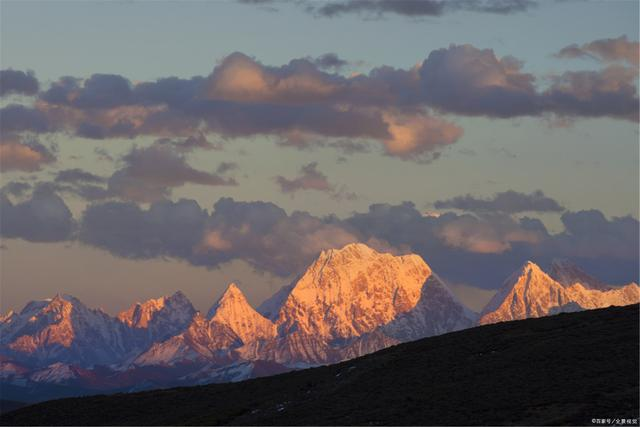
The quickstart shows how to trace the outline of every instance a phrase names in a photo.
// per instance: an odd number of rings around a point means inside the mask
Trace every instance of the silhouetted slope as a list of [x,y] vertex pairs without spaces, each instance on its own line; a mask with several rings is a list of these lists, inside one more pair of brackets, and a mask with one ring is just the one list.
[[108,396],[99,396],[51,401],[16,410],[0,418],[2,424],[78,425],[83,424],[147,425],[151,424],[326,425],[380,424],[385,425],[478,425],[517,424],[521,425],[564,424],[588,425],[592,418],[638,418],[639,349],[638,304],[489,325],[399,345],[353,360],[334,365],[241,382]]

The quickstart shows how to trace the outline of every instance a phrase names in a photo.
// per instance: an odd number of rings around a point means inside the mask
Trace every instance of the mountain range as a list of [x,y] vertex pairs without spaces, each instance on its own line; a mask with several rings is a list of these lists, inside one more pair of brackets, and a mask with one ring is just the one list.
[[237,286],[232,283],[206,314],[198,312],[182,292],[136,304],[114,317],[100,310],[89,308],[70,295],[56,295],[53,299],[28,303],[19,313],[10,312],[0,317],[0,384],[5,399],[33,401],[70,395],[139,390],[175,386],[237,381],[347,360],[404,342],[487,324],[611,306],[621,306],[640,302],[640,289],[635,282],[619,287],[609,286],[590,276],[566,260],[554,261],[549,275],[532,262],[527,262],[510,276],[483,310],[478,314],[464,306],[422,258],[414,254],[398,256],[379,252],[363,244],[350,244],[343,248],[323,251],[299,278],[254,309]]

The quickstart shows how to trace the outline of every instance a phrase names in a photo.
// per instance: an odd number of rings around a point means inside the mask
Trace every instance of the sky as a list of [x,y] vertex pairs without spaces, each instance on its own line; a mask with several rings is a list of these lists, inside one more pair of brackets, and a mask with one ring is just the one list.
[[321,250],[360,240],[382,251],[419,253],[473,309],[479,309],[509,274],[530,258],[546,269],[553,258],[568,258],[595,276],[617,285],[638,280],[638,1],[594,1],[464,0],[226,1],[23,2],[1,0],[0,5],[0,229],[0,310],[20,308],[28,301],[66,292],[114,314],[131,303],[183,290],[200,310],[206,310],[233,280],[255,306],[299,275]]

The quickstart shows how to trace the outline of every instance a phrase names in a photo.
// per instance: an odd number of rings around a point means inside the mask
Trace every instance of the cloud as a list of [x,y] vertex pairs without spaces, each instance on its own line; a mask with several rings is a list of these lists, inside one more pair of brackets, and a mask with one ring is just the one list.
[[55,182],[60,183],[88,183],[99,184],[105,182],[105,178],[84,170],[77,168],[72,169],[68,169],[62,170],[57,173],[55,178]]
[[32,108],[17,104],[10,104],[0,109],[0,123],[2,123],[2,134],[27,131],[37,133],[43,133],[52,130],[47,116],[42,111]]
[[0,195],[9,195],[17,197],[21,197],[27,193],[32,188],[31,184],[24,182],[16,181],[12,181],[7,183],[0,188]]
[[218,166],[215,172],[222,175],[230,171],[236,170],[240,167],[237,163],[233,162],[228,162],[222,161]]
[[304,212],[294,212],[289,216],[280,208],[270,203],[258,202],[238,202],[224,197],[216,203],[207,225],[207,229],[201,244],[198,248],[200,261],[208,263],[237,258],[242,258],[257,268],[267,270],[282,276],[286,276],[304,269],[321,250],[334,247],[341,247],[359,238],[333,219],[321,219]]
[[594,259],[609,257],[631,260],[637,260],[639,255],[638,237],[640,234],[639,221],[631,217],[615,217],[609,220],[597,209],[577,212],[567,212],[560,217],[566,230],[548,244],[550,251],[556,251],[567,256]]
[[639,67],[639,59],[640,45],[638,41],[629,41],[625,34],[617,38],[600,39],[581,45],[573,44],[565,47],[554,55],[559,58],[591,58],[603,62],[624,62],[633,67]]
[[30,199],[14,205],[5,194],[0,195],[0,234],[5,238],[18,238],[35,242],[51,242],[67,240],[71,238],[75,225],[71,212],[60,197],[45,188],[36,188]]
[[[85,80],[65,76],[42,92],[33,107],[10,105],[0,109],[5,130],[12,132],[45,132],[62,131],[82,137],[96,139],[152,136],[184,153],[199,149],[219,149],[222,145],[210,143],[205,137],[212,134],[227,139],[263,136],[285,145],[301,148],[325,146],[351,153],[360,150],[355,144],[377,142],[385,154],[407,160],[423,162],[436,159],[445,148],[459,140],[463,133],[460,127],[442,117],[439,113],[500,118],[529,116],[558,117],[564,120],[580,117],[606,117],[636,121],[638,116],[637,70],[614,65],[597,71],[571,71],[553,77],[543,90],[538,89],[533,75],[524,71],[522,62],[510,56],[498,58],[491,49],[479,49],[470,45],[453,45],[433,51],[418,65],[405,69],[382,66],[365,73],[346,76],[334,71],[345,60],[326,54],[319,59],[299,58],[280,66],[268,66],[243,53],[235,52],[222,59],[209,75],[183,79],[172,77],[134,83],[121,76],[96,73]],[[488,3],[466,3],[466,8],[490,7]],[[353,141],[349,147],[344,141]]]
[[20,137],[14,134],[3,134],[0,137],[0,171],[8,172],[9,171],[17,171],[32,172],[40,170],[43,166],[55,162],[56,158],[53,152],[35,139],[24,139],[20,140]]
[[171,145],[180,152],[190,152],[198,149],[207,150],[222,150],[222,144],[215,144],[208,141],[204,134],[200,132],[200,133],[181,139],[177,139],[163,138],[156,141],[157,144],[166,144]]
[[147,211],[130,202],[112,202],[90,205],[83,214],[78,238],[84,243],[107,250],[117,256],[136,259],[145,259],[168,256],[184,259],[191,259],[193,250],[203,236],[205,222],[208,215],[195,201],[181,200],[177,202],[163,201],[152,204]]
[[41,99],[52,104],[65,105],[81,108],[112,108],[124,105],[129,105],[133,103],[133,93],[130,82],[125,78],[119,75],[105,74],[94,74],[84,81],[70,77],[64,77],[54,84],[46,91],[41,95]]
[[114,202],[89,206],[83,215],[80,233],[80,238],[84,243],[105,249],[116,255],[131,258],[151,258],[169,256],[185,259],[193,264],[214,267],[233,259],[243,259],[255,267],[285,276],[304,268],[320,250],[332,247],[338,247],[358,239],[339,225],[301,212],[295,212],[290,215],[271,203],[259,202],[238,202],[228,198],[222,198],[214,206],[213,212],[209,215],[194,201],[183,200],[176,202],[163,201],[152,204],[146,211],[131,203]]
[[33,73],[10,69],[3,70],[0,70],[0,96],[15,94],[30,96],[37,94],[39,88],[39,84]]
[[499,254],[511,249],[514,243],[523,243],[536,244],[541,241],[544,235],[536,230],[526,229],[508,216],[494,215],[490,217],[480,218],[469,215],[464,215],[449,221],[447,221],[437,228],[436,234],[449,247],[462,249],[468,252],[483,254]]
[[282,176],[278,176],[274,178],[280,189],[284,193],[288,193],[292,194],[298,191],[305,190],[313,190],[323,192],[331,192],[333,189],[332,185],[328,182],[327,176],[321,172],[317,170],[317,162],[312,162],[301,167],[299,175],[293,179],[289,179]]
[[470,45],[452,45],[446,49],[439,49],[431,52],[420,68],[420,74],[426,100],[431,105],[444,111],[470,115],[483,115],[497,117],[512,117],[522,115],[535,115],[539,113],[539,107],[536,102],[536,95],[533,75],[521,72],[522,63],[511,57],[497,58],[491,49],[480,50]]
[[504,118],[522,116],[536,116],[545,113],[554,113],[562,116],[585,117],[609,117],[630,120],[637,120],[639,102],[636,85],[637,70],[613,65],[599,71],[570,71],[554,77],[549,88],[540,92],[536,92],[534,75],[521,72],[523,64],[512,57],[497,58],[491,49],[480,50],[470,45],[452,46],[447,49],[432,51],[420,68],[421,80],[424,90],[425,99],[428,104],[444,112]]
[[329,194],[332,199],[338,201],[352,201],[358,199],[357,194],[348,190],[347,185],[335,185],[330,183],[327,176],[317,169],[317,162],[312,162],[301,167],[298,176],[290,179],[282,176],[277,176],[273,178],[280,188],[280,191],[293,197],[294,194],[299,191],[308,191],[310,190],[322,192]]
[[537,3],[530,0],[487,0],[481,1],[467,0],[347,0],[326,2],[318,7],[312,2],[308,3],[307,10],[317,15],[327,17],[334,17],[345,14],[353,13],[382,16],[388,14],[395,14],[410,17],[435,17],[459,10],[487,13],[502,14],[508,14],[526,11]]
[[313,59],[313,63],[319,68],[325,70],[334,70],[338,71],[350,64],[348,63],[350,62],[341,58],[336,54],[334,53],[327,53]]
[[547,109],[556,113],[561,116],[604,117],[622,118],[634,121],[638,121],[639,103],[636,84],[637,76],[637,71],[632,69],[614,65],[598,71],[588,71],[566,72],[555,78],[551,87],[542,94],[541,101]]
[[565,210],[558,202],[551,198],[544,195],[542,191],[538,190],[529,194],[521,193],[511,190],[503,192],[497,193],[491,198],[487,199],[477,198],[469,194],[464,196],[459,196],[446,200],[441,200],[434,202],[434,207],[438,209],[456,209],[473,212],[500,212],[510,214],[524,212],[561,212]]
[[458,215],[450,212],[435,216],[424,216],[409,201],[398,205],[372,204],[366,212],[356,213],[344,219],[331,216],[320,218],[305,212],[287,213],[275,204],[259,201],[241,202],[228,198],[219,198],[210,214],[193,200],[161,201],[152,203],[145,209],[132,202],[106,202],[89,204],[79,221],[77,237],[74,233],[74,221],[64,202],[51,191],[56,187],[38,185],[31,198],[25,202],[13,205],[6,194],[2,195],[1,231],[3,237],[13,237],[36,241],[52,241],[76,238],[88,245],[104,249],[117,256],[135,259],[176,258],[197,266],[216,267],[232,260],[244,260],[254,267],[285,277],[300,273],[323,249],[340,247],[351,242],[365,242],[387,251],[402,252],[410,251],[421,255],[444,279],[488,289],[498,288],[504,279],[527,258],[546,266],[556,257],[569,258],[587,267],[590,272],[614,283],[636,280],[639,265],[638,242],[639,220],[629,217],[608,219],[600,211],[565,212],[561,218],[565,229],[555,234],[549,233],[541,221],[533,218],[516,219],[503,213]]
[[188,164],[184,155],[163,144],[155,144],[144,148],[134,148],[121,159],[125,166],[114,173],[108,180],[108,192],[123,199],[141,202],[152,202],[163,199],[169,196],[173,188],[182,186],[186,184],[195,184],[211,186],[217,186],[236,185],[235,180],[224,178],[215,173],[196,170]]
[[426,160],[430,154],[432,159],[437,158],[437,149],[455,143],[463,134],[462,128],[440,119],[413,114],[405,114],[392,112],[384,114],[384,120],[387,124],[390,137],[384,140],[385,151],[388,155],[398,157],[407,160]]

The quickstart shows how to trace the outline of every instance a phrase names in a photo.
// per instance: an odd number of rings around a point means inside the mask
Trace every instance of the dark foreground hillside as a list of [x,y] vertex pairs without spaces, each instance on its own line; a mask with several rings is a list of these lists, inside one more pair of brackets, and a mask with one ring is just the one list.
[[612,308],[485,326],[396,346],[361,358],[335,365],[231,384],[223,384],[137,393],[56,400],[22,408],[2,416],[0,420],[3,425],[19,424],[42,425],[154,425],[234,424],[239,425],[488,425],[513,424],[526,425],[561,424],[590,425],[593,418],[638,418],[639,386],[639,350],[638,305]]

